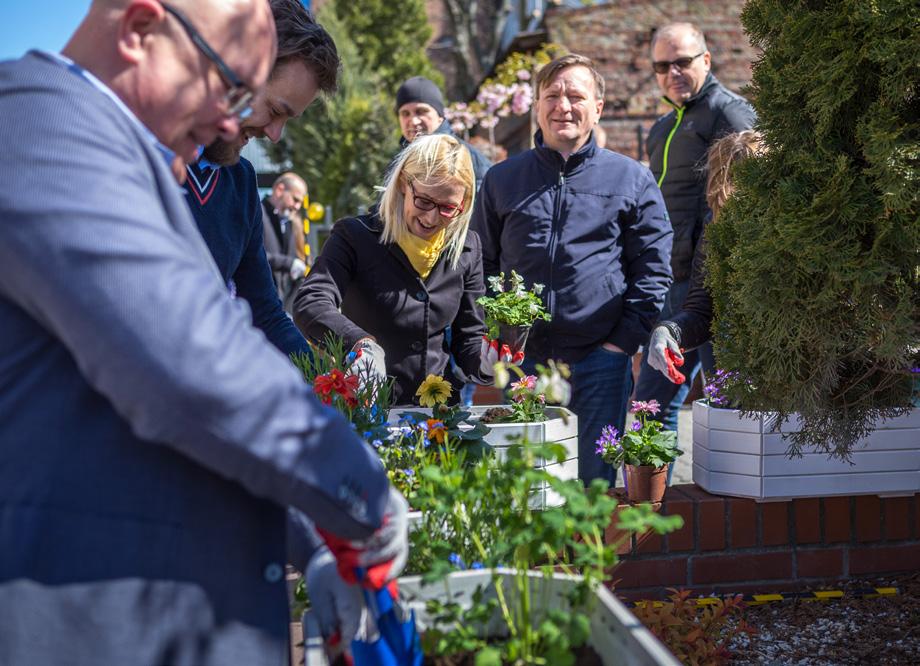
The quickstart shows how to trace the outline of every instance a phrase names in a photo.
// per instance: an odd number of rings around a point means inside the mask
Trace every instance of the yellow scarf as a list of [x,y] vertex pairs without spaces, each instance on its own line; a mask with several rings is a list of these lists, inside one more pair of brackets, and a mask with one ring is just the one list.
[[427,278],[438,259],[445,243],[446,230],[443,229],[430,240],[426,240],[411,233],[405,233],[398,242],[399,247],[403,250],[413,267],[423,280]]

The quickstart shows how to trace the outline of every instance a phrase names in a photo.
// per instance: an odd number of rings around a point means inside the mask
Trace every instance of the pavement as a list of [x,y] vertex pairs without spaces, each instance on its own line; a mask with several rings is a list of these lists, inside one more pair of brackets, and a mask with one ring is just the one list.
[[[691,405],[685,405],[680,411],[678,418],[678,442],[683,454],[676,460],[671,485],[692,483],[692,409]],[[622,472],[617,477],[617,487],[624,487]],[[631,421],[631,417],[627,417],[627,425]]]

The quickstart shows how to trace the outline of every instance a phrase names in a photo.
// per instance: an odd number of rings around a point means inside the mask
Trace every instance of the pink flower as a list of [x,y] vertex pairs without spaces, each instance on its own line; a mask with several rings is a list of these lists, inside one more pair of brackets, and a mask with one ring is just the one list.
[[511,391],[532,391],[536,388],[537,377],[532,375],[528,375],[511,384]]
[[653,400],[647,401],[633,401],[631,407],[631,411],[637,414],[645,414],[650,416],[654,416],[660,412],[660,405],[657,400]]

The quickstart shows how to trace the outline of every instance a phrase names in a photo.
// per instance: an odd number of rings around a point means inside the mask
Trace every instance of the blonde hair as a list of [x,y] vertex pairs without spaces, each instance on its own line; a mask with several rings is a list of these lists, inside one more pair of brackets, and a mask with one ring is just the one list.
[[734,188],[731,171],[734,164],[761,153],[762,149],[761,143],[762,137],[756,130],[745,130],[741,132],[728,135],[715,142],[708,151],[706,196],[707,202],[713,214],[713,221],[717,219],[720,211],[732,193]]
[[429,186],[437,186],[458,181],[464,186],[463,211],[446,227],[445,248],[451,268],[457,268],[471,220],[475,187],[475,177],[469,152],[459,140],[449,134],[436,134],[417,137],[399,155],[387,175],[380,199],[379,214],[384,226],[382,240],[386,243],[397,243],[410,233],[403,215],[405,198],[404,189],[411,183],[417,181]]

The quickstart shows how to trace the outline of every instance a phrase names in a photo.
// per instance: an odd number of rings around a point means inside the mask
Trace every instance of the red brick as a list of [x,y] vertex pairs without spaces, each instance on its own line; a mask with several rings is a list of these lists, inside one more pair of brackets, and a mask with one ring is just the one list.
[[898,497],[883,499],[885,528],[885,539],[890,541],[893,540],[902,540],[911,538],[911,528],[910,519],[911,507],[914,501],[914,497]]
[[849,554],[849,575],[857,575],[875,573],[890,573],[904,571],[915,571],[920,570],[920,545],[893,545],[889,546],[879,546],[852,548]]
[[680,486],[681,491],[696,503],[698,520],[697,537],[700,550],[725,550],[725,529],[726,523],[724,498],[712,495],[695,485]]
[[796,550],[797,574],[798,578],[836,578],[844,575],[843,562],[843,548],[835,548],[831,549]]
[[792,551],[752,554],[735,553],[724,555],[697,557],[692,560],[692,581],[694,585],[735,581],[750,581],[755,578],[761,580],[791,579],[793,570]]
[[647,560],[629,560],[619,563],[607,576],[607,585],[616,589],[623,589],[647,587],[687,586],[687,557]]
[[663,512],[669,515],[680,515],[683,519],[684,523],[683,527],[667,535],[667,548],[669,552],[690,551],[695,549],[694,534],[695,527],[694,510],[694,502],[677,489],[673,487],[668,489],[665,499]]
[[664,537],[652,531],[650,531],[635,536],[635,552],[638,554],[656,554],[664,552]]
[[824,538],[826,543],[850,542],[850,497],[845,497],[823,498],[824,510]]
[[855,529],[857,542],[868,542],[881,540],[881,500],[876,496],[866,496],[855,497]]
[[752,500],[732,498],[728,500],[730,548],[735,549],[757,546],[757,503]]
[[788,520],[789,502],[772,502],[761,504],[761,513],[762,545],[766,546],[783,545],[787,544],[789,533]]
[[610,523],[605,530],[604,535],[604,542],[608,545],[614,545],[620,542],[616,547],[616,553],[621,556],[631,554],[633,545],[632,534],[630,531],[619,528],[619,514],[627,505],[618,505],[613,514]]
[[793,502],[795,529],[795,537],[796,543],[801,544],[820,543],[821,538],[820,529],[820,501],[816,498],[809,499],[798,499]]

